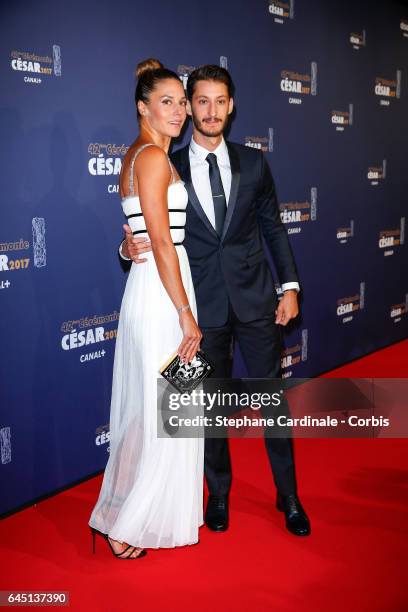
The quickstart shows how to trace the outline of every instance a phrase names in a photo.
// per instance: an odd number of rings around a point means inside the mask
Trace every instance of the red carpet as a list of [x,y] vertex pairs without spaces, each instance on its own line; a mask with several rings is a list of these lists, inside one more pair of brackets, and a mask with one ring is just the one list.
[[[274,491],[262,440],[231,440],[234,479],[231,497],[231,525],[228,533],[215,534],[202,527],[200,544],[190,548],[150,551],[146,558],[131,562],[114,560],[103,540],[97,539],[97,554],[93,557],[87,521],[99,490],[101,477],[97,477],[3,520],[0,529],[2,560],[0,589],[70,591],[70,609],[83,611],[152,610],[209,611],[274,610],[278,612],[329,611],[400,611],[408,609],[406,578],[407,562],[408,440],[297,440],[295,445],[299,492],[312,521],[312,536],[303,539],[294,537],[285,530],[281,514],[274,509]],[[375,377],[407,377],[408,341],[404,341],[332,372],[329,376]]]

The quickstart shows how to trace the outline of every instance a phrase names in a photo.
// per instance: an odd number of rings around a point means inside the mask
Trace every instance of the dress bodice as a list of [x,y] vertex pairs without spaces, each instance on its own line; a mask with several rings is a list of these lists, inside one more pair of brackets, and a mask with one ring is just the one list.
[[[170,184],[168,188],[168,205],[170,225],[170,230],[173,242],[177,245],[181,244],[184,239],[184,231],[186,220],[186,209],[188,201],[188,195],[186,190],[182,181],[177,181]],[[144,219],[140,204],[139,196],[134,195],[130,195],[122,199],[122,208],[133,234],[141,237],[148,236]]]
[[[171,236],[174,244],[178,245],[182,244],[185,235],[186,211],[188,200],[188,195],[182,180],[175,180],[173,168],[169,158],[168,159],[172,178],[172,182],[168,188],[168,205]],[[142,150],[149,146],[157,146],[151,143],[142,146],[135,152],[131,160],[130,166],[129,185],[130,194],[122,199],[122,208],[134,236],[148,236],[145,222],[141,208],[139,196],[134,194],[134,178],[133,171],[135,160]]]

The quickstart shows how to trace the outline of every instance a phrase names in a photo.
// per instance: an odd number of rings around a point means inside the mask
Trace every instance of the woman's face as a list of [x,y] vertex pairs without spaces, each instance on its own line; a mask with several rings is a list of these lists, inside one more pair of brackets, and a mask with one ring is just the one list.
[[141,101],[138,102],[138,108],[141,115],[141,122],[151,129],[163,135],[171,138],[178,137],[186,118],[186,96],[181,81],[174,78],[160,80],[150,95],[150,98],[147,104]]

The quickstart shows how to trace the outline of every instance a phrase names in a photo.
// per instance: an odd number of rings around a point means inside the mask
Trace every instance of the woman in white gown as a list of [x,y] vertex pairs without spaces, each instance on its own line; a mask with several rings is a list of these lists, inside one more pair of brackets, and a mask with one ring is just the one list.
[[146,253],[147,262],[140,266],[132,263],[121,306],[114,360],[110,423],[110,454],[98,500],[89,521],[95,551],[95,534],[101,534],[105,538],[116,557],[123,559],[134,559],[146,554],[145,548],[174,547],[198,543],[198,528],[203,522],[202,504],[203,486],[203,454],[204,442],[202,438],[176,439],[157,437],[157,381],[159,368],[176,349],[185,362],[192,359],[199,347],[201,333],[196,322],[196,303],[187,255],[182,243],[184,238],[185,210],[188,199],[184,184],[179,180],[167,154],[172,137],[178,137],[186,117],[186,101],[184,89],[177,74],[166,69],[156,60],[147,60],[137,66],[138,82],[135,95],[141,133],[125,156],[120,181],[123,211],[134,234],[149,237],[153,251]]

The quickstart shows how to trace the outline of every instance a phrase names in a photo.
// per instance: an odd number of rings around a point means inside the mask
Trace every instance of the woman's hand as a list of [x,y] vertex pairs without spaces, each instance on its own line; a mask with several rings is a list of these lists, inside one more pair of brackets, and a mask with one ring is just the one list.
[[183,339],[178,349],[178,353],[182,361],[185,363],[191,362],[200,346],[200,342],[202,338],[202,334],[198,326],[190,309],[180,313],[179,318],[180,326],[183,333]]

